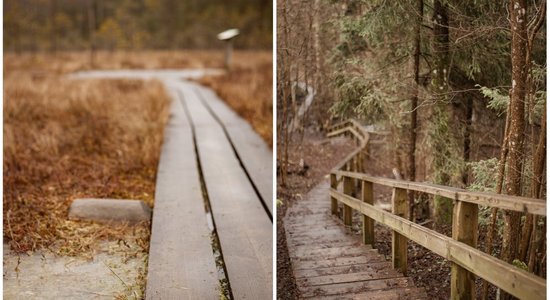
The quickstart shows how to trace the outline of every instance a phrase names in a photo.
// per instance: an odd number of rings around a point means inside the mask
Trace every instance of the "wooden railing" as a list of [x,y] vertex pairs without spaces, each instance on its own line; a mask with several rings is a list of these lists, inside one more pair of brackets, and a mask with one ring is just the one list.
[[[521,299],[546,299],[546,280],[523,270],[476,249],[478,229],[478,206],[485,206],[546,216],[546,204],[545,200],[489,193],[473,192],[462,189],[432,184],[370,176],[365,174],[365,160],[369,142],[369,135],[357,121],[349,120],[332,126],[328,137],[349,134],[359,146],[331,171],[331,212],[338,216],[338,202],[343,203],[343,221],[345,226],[352,226],[352,208],[362,213],[363,244],[373,244],[375,240],[374,231],[374,221],[392,228],[392,266],[406,274],[407,270],[407,241],[411,240],[450,261],[451,265],[451,299],[475,299],[475,276],[479,276],[512,295]],[[407,191],[416,191],[452,199],[454,203],[452,222],[452,238],[407,220],[408,212]],[[373,184],[392,188],[391,213],[374,206]],[[343,182],[342,192],[338,191],[339,182]]]

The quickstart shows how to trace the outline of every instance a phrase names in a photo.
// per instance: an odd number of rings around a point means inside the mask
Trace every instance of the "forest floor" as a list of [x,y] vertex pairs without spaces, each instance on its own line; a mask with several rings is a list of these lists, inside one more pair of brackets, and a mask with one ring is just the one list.
[[[282,219],[288,208],[296,202],[325,176],[330,173],[330,169],[355,148],[354,144],[349,140],[327,140],[323,134],[306,130],[300,147],[297,135],[294,136],[289,147],[289,158],[290,164],[286,188],[281,185],[278,177],[277,197],[283,204],[278,207],[277,217],[277,299],[298,299],[299,295],[295,282],[286,243],[286,238]],[[450,264],[447,260],[412,242],[409,242],[408,251],[408,274],[418,287],[424,287],[429,297],[435,299],[448,299],[450,292]],[[369,149],[368,163],[369,167],[369,174],[376,176],[391,177],[392,163],[382,158],[387,151],[383,143],[373,143]],[[376,241],[374,247],[389,260],[391,260],[391,246],[392,234],[390,229],[377,223],[375,229]],[[375,186],[375,202],[387,207],[390,205],[391,190]],[[360,214],[354,210],[352,231],[357,235],[361,235],[361,222]],[[452,231],[450,226],[440,226],[435,230],[450,237]],[[480,226],[480,243],[479,248],[483,250],[486,231],[486,227]],[[304,174],[300,173],[299,162],[301,158],[309,168]],[[482,281],[478,278],[476,282],[478,294],[481,290]],[[495,288],[491,286],[489,299],[494,299]],[[499,241],[495,241],[495,245],[498,250]]]
[[[65,75],[77,71],[90,69],[88,53],[70,52],[53,55],[37,53],[16,55],[7,52],[4,56],[4,129],[3,193],[4,246],[10,249],[3,254],[18,257],[13,267],[4,265],[4,287],[7,279],[12,278],[20,287],[25,284],[18,275],[26,274],[22,269],[27,260],[33,260],[37,255],[52,264],[58,259],[65,259],[65,263],[83,260],[92,263],[99,254],[106,253],[106,243],[128,245],[124,259],[131,254],[138,259],[136,267],[131,269],[131,281],[124,282],[124,288],[138,284],[130,293],[142,293],[145,273],[150,230],[149,224],[140,224],[134,227],[71,221],[67,219],[67,210],[73,199],[86,197],[140,199],[152,206],[154,201],[156,173],[165,124],[168,117],[169,100],[161,84],[155,81],[86,79],[82,80],[68,80]],[[255,112],[240,112],[249,120],[257,119],[255,128],[270,145],[272,140],[265,128],[271,128],[271,98],[271,51],[235,51],[235,70],[243,76],[221,75],[220,82],[241,86],[238,93],[226,92],[236,102],[250,102],[260,108]],[[224,54],[214,51],[158,51],[122,53],[98,52],[95,58],[94,69],[127,69],[190,68],[221,67]],[[219,95],[224,91],[224,84],[215,85],[216,79],[210,78],[211,85]],[[251,89],[251,75],[258,79]]]

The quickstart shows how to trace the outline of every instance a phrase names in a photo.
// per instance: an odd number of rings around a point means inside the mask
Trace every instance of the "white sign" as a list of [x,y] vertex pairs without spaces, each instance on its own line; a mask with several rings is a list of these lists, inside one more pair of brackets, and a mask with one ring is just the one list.
[[227,30],[218,34],[217,37],[220,40],[228,40],[233,38],[238,35],[239,35],[239,30],[237,29],[230,29],[228,30]]

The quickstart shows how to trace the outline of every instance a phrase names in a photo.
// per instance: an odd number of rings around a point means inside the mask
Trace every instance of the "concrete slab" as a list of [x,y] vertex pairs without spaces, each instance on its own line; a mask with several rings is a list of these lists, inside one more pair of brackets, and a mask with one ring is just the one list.
[[77,199],[72,202],[68,215],[69,219],[74,220],[83,220],[94,221],[102,223],[115,222],[127,222],[130,224],[134,224],[146,221],[150,221],[151,217],[151,210],[149,206],[140,200],[114,199],[103,199],[89,198],[87,199]]

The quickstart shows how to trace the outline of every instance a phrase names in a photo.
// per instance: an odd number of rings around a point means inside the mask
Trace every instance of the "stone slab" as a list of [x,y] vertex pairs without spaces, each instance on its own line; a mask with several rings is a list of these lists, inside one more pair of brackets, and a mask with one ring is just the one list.
[[117,199],[107,199],[88,198],[84,199],[77,199],[72,202],[68,215],[69,219],[74,220],[83,220],[94,221],[103,223],[114,222],[127,222],[130,224],[134,224],[145,221],[150,221],[151,217],[151,208],[141,200]]

